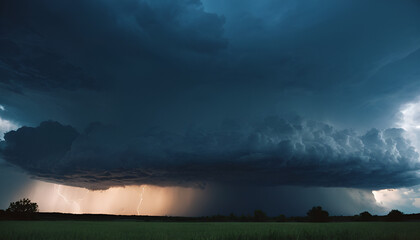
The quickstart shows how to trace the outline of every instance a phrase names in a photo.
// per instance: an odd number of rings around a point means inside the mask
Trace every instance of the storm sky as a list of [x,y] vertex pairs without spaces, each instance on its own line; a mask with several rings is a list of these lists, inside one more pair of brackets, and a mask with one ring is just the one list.
[[[164,189],[171,192],[172,206],[184,205],[184,211],[148,212],[163,214],[191,215],[227,213],[246,214],[258,208],[271,214],[304,215],[312,205],[321,205],[333,214],[357,214],[365,210],[382,214],[394,206],[406,212],[420,211],[420,11],[420,3],[416,1],[321,1],[175,0],[170,1],[124,0],[85,0],[59,1],[3,0],[0,4],[0,206],[4,207],[18,196],[24,196],[35,182],[58,184],[98,193],[126,186],[147,186],[151,189]],[[187,203],[182,195],[187,192],[192,196]],[[104,208],[103,213],[119,213]]]

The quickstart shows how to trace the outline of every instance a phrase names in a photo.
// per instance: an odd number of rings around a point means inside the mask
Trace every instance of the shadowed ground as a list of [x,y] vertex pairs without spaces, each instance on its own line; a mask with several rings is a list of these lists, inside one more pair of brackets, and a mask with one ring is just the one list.
[[265,239],[298,239],[302,240],[309,239],[315,240],[320,239],[334,239],[338,240],[367,239],[418,239],[420,235],[420,222],[371,222],[323,223],[218,223],[142,222],[106,221],[102,222],[88,221],[60,221],[56,222],[46,221],[0,221],[0,239],[54,239],[58,240],[65,239],[151,239],[159,240],[164,239],[178,240],[193,239]]

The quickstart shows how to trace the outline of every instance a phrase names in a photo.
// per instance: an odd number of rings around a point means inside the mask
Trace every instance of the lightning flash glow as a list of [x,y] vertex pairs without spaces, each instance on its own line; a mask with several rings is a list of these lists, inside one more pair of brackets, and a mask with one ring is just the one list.
[[64,195],[61,192],[62,185],[58,185],[56,184],[55,183],[54,188],[59,196],[64,200],[66,204],[69,204],[73,209],[74,207],[74,213],[82,213],[81,210],[80,203],[85,197],[87,193],[86,191],[85,195],[81,198],[75,199],[69,199]]
[[137,215],[140,215],[140,209],[143,202],[143,196],[145,188],[145,186],[142,186],[142,189],[140,194],[140,198],[139,202],[137,206]]

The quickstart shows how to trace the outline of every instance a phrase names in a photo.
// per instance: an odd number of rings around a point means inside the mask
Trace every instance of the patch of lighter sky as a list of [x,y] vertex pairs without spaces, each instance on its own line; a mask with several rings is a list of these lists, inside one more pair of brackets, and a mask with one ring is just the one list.
[[420,149],[420,100],[417,101],[413,102],[412,102],[402,105],[400,112],[400,118],[398,122],[397,121],[396,126],[401,128],[405,130],[407,138],[411,141],[412,145],[416,148],[416,150]]
[[[105,190],[96,190],[94,191],[76,187],[62,185],[35,180],[16,196],[15,199],[26,197],[37,203],[41,212],[58,212],[78,214],[88,213],[95,214],[139,215],[159,215],[157,216],[170,215],[174,216],[181,215],[185,215],[189,211],[176,203],[182,202],[177,199],[180,194],[184,196],[183,201],[188,203],[194,196],[194,189],[177,187],[160,187],[147,185],[135,186],[115,187]],[[186,208],[188,204],[184,204]]]
[[[389,189],[385,189],[374,191],[372,191],[378,204],[379,205],[389,210],[394,209],[399,209],[408,213],[411,212],[420,212],[420,190],[419,186],[415,186],[410,188]],[[415,101],[411,102],[402,105],[400,109],[400,117],[395,126],[405,130],[406,137],[410,140],[412,145],[418,153],[420,149],[420,98]]]
[[5,133],[10,131],[18,129],[19,126],[15,123],[9,120],[3,119],[0,115],[0,140],[3,140],[4,136]]

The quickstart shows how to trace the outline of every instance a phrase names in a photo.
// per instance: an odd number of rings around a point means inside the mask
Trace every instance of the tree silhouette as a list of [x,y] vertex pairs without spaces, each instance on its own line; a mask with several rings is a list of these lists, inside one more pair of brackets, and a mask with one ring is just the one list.
[[365,211],[359,214],[359,216],[361,221],[371,221],[373,217],[368,211]]
[[279,215],[275,218],[276,222],[285,222],[287,219],[285,215],[281,214]]
[[255,221],[265,221],[267,219],[267,215],[261,210],[255,210],[254,213],[254,217]]
[[324,222],[328,221],[329,214],[327,211],[323,210],[321,206],[318,206],[314,207],[306,213],[310,221],[319,222]]
[[6,211],[11,213],[24,214],[30,214],[38,212],[38,204],[36,203],[32,203],[29,199],[25,198],[23,198],[18,201],[14,202],[11,202],[8,209]]
[[404,215],[401,211],[394,209],[392,210],[388,213],[387,218],[390,221],[401,221]]

